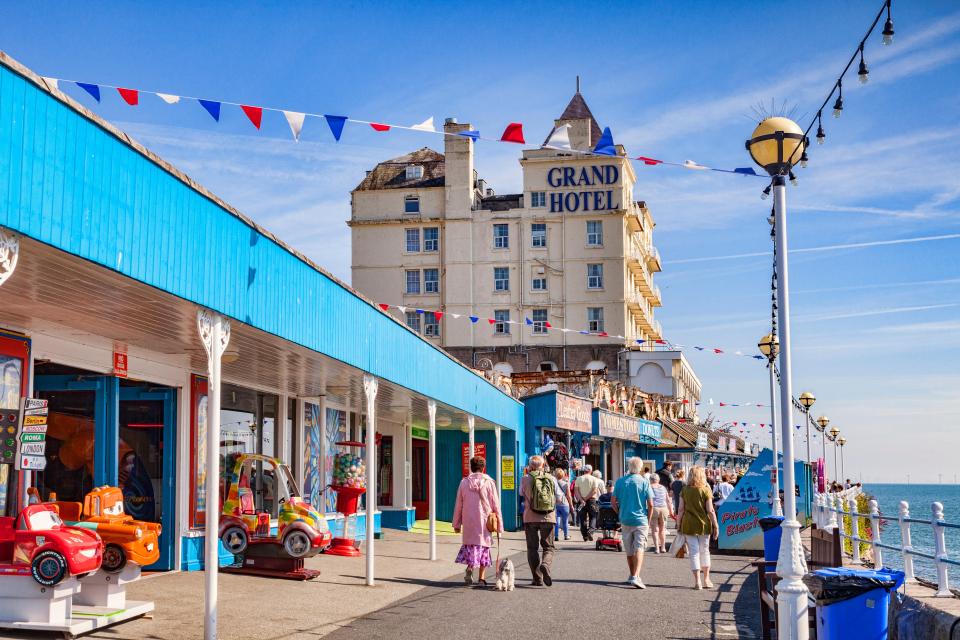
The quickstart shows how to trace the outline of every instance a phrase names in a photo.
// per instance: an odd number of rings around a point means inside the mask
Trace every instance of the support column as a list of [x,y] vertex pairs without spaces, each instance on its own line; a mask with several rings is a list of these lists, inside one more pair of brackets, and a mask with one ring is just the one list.
[[326,498],[323,491],[326,487],[327,468],[326,467],[328,455],[327,428],[326,424],[327,418],[327,399],[325,395],[320,395],[318,399],[318,414],[319,444],[318,477],[318,481],[320,485],[322,509],[318,509],[323,516],[326,509]]
[[502,504],[502,466],[501,431],[500,425],[495,425],[495,445],[496,473],[495,480],[498,498]]
[[428,400],[429,434],[428,489],[429,513],[428,517],[429,529],[429,559],[433,561],[437,560],[436,503],[436,406],[435,400]]
[[205,553],[204,557],[205,575],[205,601],[204,640],[217,640],[219,511],[219,459],[221,388],[221,359],[230,339],[230,322],[221,316],[206,309],[200,309],[197,314],[198,332],[208,356],[208,413],[206,443],[206,484]]
[[376,398],[378,390],[378,380],[371,375],[364,375],[363,384],[367,408],[367,421],[365,445],[366,453],[366,586],[373,586],[375,582],[374,578],[375,544],[375,515],[377,496],[376,439]]
[[467,415],[468,431],[468,446],[469,458],[472,458],[475,454],[475,416],[469,414]]
[[404,430],[405,441],[404,464],[405,493],[404,506],[407,509],[413,509],[412,498],[412,431],[413,427],[412,423],[406,423]]

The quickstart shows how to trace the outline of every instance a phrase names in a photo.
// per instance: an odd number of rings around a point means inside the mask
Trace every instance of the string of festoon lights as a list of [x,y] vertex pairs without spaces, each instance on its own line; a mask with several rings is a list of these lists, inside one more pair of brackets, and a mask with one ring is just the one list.
[[[823,113],[832,99],[836,96],[832,109],[832,114],[835,119],[839,119],[842,115],[844,109],[843,88],[843,81],[855,62],[859,58],[857,77],[859,84],[864,85],[869,82],[869,70],[865,57],[865,46],[885,13],[886,17],[881,34],[882,45],[887,46],[893,44],[894,26],[891,14],[891,0],[885,0],[871,23],[866,33],[857,45],[849,59],[804,131],[803,138],[803,150],[799,164],[801,168],[806,168],[808,164],[809,134],[815,125],[817,126],[816,139],[818,145],[823,145],[827,139],[823,124]],[[794,186],[798,185],[798,180],[792,169],[789,173],[789,179]],[[761,198],[766,199],[772,191],[769,184],[762,193]]]

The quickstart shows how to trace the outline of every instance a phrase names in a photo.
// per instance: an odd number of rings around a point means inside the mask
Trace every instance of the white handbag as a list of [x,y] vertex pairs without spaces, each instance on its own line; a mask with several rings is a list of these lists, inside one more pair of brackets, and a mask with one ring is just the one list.
[[676,558],[681,559],[685,557],[687,552],[686,547],[686,539],[684,534],[678,532],[673,539],[669,552]]

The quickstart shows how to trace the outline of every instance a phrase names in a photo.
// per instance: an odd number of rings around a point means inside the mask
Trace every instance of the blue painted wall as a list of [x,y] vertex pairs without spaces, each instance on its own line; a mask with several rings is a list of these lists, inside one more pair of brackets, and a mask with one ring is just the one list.
[[503,393],[259,231],[10,68],[0,65],[0,225],[189,301],[334,358],[489,421],[519,431],[523,420],[522,405]]

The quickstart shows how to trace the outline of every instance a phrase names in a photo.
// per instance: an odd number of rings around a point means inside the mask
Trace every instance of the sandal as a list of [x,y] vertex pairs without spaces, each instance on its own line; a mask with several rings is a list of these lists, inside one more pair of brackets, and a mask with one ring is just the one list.
[[477,586],[481,588],[486,588],[489,586],[486,580],[484,579],[479,579],[477,582]]

